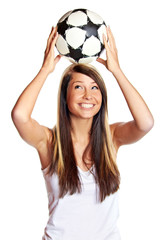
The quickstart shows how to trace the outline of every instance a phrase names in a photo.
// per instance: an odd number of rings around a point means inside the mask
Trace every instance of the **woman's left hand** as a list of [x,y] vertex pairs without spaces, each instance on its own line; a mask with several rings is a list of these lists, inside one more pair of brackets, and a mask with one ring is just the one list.
[[111,31],[110,27],[106,27],[107,36],[108,38],[108,42],[106,37],[104,34],[103,37],[104,44],[106,51],[106,60],[102,59],[103,58],[98,58],[97,61],[103,64],[110,72],[114,73],[114,71],[115,71],[119,68],[120,68],[118,59],[118,55],[116,46],[114,37]]
[[48,39],[46,49],[44,54],[44,58],[42,68],[43,68],[49,73],[53,72],[53,69],[54,71],[56,65],[59,61],[61,57],[60,55],[55,56],[55,54],[54,50],[57,39],[58,38],[57,27],[52,27],[52,29]]

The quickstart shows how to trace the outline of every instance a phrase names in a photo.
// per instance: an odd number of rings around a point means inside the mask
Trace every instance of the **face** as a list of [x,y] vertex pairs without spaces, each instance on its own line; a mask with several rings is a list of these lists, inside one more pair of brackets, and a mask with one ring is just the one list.
[[99,111],[101,107],[102,101],[102,95],[100,90],[96,82],[91,78],[90,77],[80,73],[72,73],[72,78],[69,83],[67,91],[67,104],[71,115],[78,118],[89,119],[94,117]]

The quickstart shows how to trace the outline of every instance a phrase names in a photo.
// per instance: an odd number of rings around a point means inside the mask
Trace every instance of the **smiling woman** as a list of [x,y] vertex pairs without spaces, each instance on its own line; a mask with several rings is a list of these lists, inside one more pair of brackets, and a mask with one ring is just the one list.
[[15,125],[22,138],[28,143],[36,148],[38,152],[47,189],[49,206],[49,220],[45,229],[43,240],[55,239],[60,240],[86,240],[90,239],[95,240],[120,240],[119,230],[117,229],[118,209],[118,191],[120,183],[120,176],[116,161],[116,156],[120,146],[136,142],[149,132],[153,126],[154,121],[151,113],[142,97],[125,76],[119,65],[116,47],[113,35],[109,27],[106,29],[109,43],[104,36],[104,42],[107,56],[107,60],[98,59],[114,76],[123,94],[133,118],[131,122],[108,124],[107,93],[104,81],[95,68],[89,65],[77,64],[71,65],[63,74],[60,84],[58,98],[58,106],[57,123],[53,129],[42,126],[35,120],[30,117],[41,89],[48,76],[55,68],[61,57],[59,55],[55,57],[54,50],[55,44],[57,39],[56,28],[53,28],[48,39],[43,65],[37,75],[32,81],[24,90],[18,99],[12,111],[12,118]]
[[[90,169],[92,165],[95,165],[97,173],[96,180],[100,188],[100,200],[103,201],[106,195],[109,195],[117,190],[119,186],[119,173],[116,164],[114,147],[111,138],[111,134],[107,116],[107,93],[104,81],[95,68],[90,65],[78,64],[73,64],[67,69],[62,77],[59,89],[58,106],[58,115],[57,124],[53,131],[54,135],[53,148],[55,153],[62,152],[62,154],[55,155],[50,165],[49,172],[53,173],[56,169],[60,178],[61,196],[64,196],[68,192],[73,193],[77,191],[80,192],[81,190],[79,179],[76,166],[82,167],[80,168],[85,171]],[[111,174],[105,174],[106,171]]]

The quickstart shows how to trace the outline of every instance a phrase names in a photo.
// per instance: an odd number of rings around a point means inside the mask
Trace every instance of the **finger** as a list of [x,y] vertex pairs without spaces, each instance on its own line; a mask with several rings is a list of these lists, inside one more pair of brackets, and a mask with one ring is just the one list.
[[54,28],[52,25],[51,31],[49,36],[50,36]]
[[47,52],[48,52],[50,48],[51,42],[55,33],[57,30],[57,28],[52,27],[51,32],[47,41],[46,53]]
[[114,37],[112,32],[109,26],[107,27],[106,28],[107,34],[109,41],[110,46],[112,49],[116,49],[116,45]]
[[54,28],[55,27],[52,27],[51,31],[47,40],[47,44],[48,43],[53,32]]
[[57,31],[55,36],[54,36],[52,40],[51,47],[50,47],[52,52],[53,48],[54,49],[58,36],[58,35]]
[[52,27],[52,29],[47,42],[48,46],[49,46],[52,39],[56,31],[56,28]]
[[104,33],[103,35],[103,41],[106,51],[109,51],[109,47],[107,38],[106,37]]
[[105,66],[106,65],[106,61],[104,59],[100,58],[99,57],[96,61],[104,65]]
[[[50,37],[50,46],[49,46],[50,48],[53,41],[55,42],[57,39],[57,34],[58,36],[57,29],[58,28],[54,28],[54,29]],[[56,39],[56,40],[55,41],[55,39]]]

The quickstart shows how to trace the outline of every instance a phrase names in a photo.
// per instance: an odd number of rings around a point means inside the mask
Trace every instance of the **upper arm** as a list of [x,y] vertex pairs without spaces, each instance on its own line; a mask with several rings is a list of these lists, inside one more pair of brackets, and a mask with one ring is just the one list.
[[12,112],[12,117],[14,124],[23,140],[37,149],[40,159],[41,165],[43,169],[47,167],[49,164],[52,158],[51,150],[52,142],[52,130],[46,127],[39,124],[38,122],[31,118],[27,120],[24,120],[13,111]]
[[113,140],[113,141],[117,148],[117,150],[120,146],[128,144],[131,144],[139,140],[148,133],[146,132],[148,131],[143,131],[137,128],[136,124],[134,120],[133,121],[127,122],[123,122],[115,123],[111,125],[110,124]]
[[34,147],[38,150],[39,150],[41,143],[47,143],[49,140],[51,136],[51,130],[46,127],[39,124],[38,122],[31,118],[26,121],[24,121],[21,119],[17,117],[13,114],[12,113],[12,118],[16,128],[17,128],[18,131],[23,140]]

